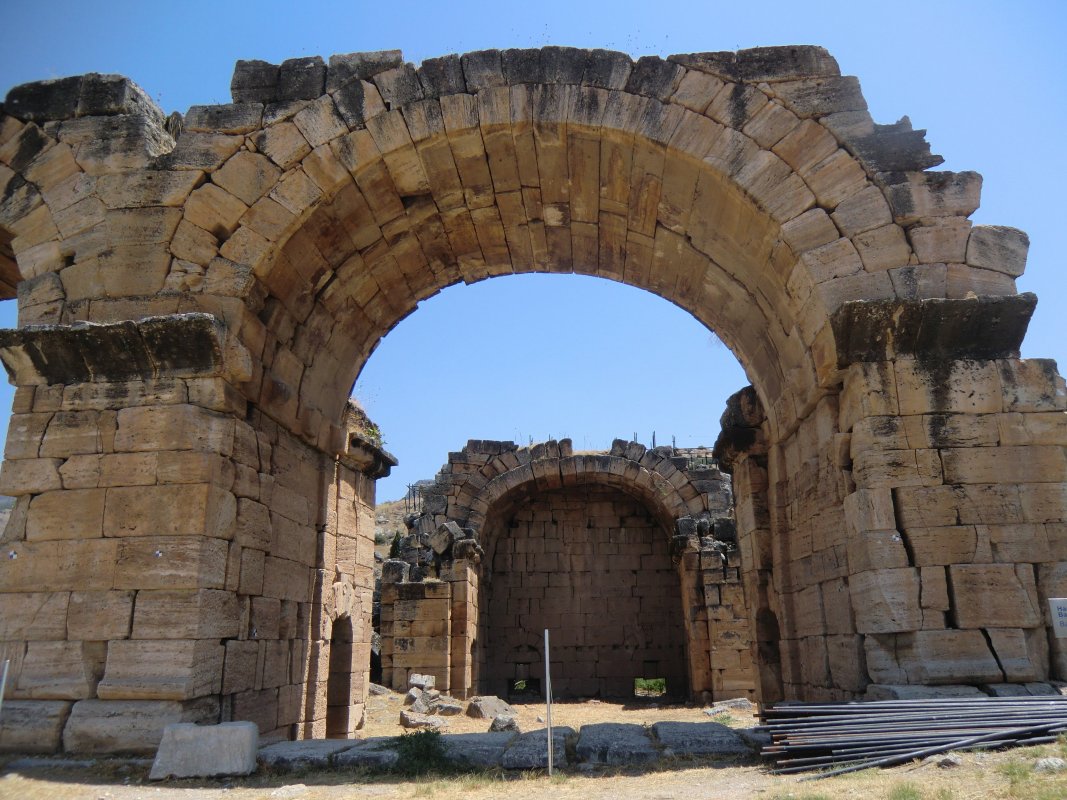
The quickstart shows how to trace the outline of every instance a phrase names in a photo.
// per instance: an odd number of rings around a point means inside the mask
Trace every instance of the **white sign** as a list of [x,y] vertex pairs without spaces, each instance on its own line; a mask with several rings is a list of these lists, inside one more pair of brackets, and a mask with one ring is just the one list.
[[1052,623],[1056,638],[1067,638],[1067,598],[1049,598]]

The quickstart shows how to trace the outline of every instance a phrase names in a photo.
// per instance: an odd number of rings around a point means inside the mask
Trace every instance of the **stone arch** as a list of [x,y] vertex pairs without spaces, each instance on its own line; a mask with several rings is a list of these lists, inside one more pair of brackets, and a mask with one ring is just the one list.
[[[190,108],[180,132],[136,85],[121,76],[90,75],[15,87],[0,112],[0,228],[17,266],[20,329],[0,333],[0,354],[17,388],[0,489],[18,498],[0,578],[14,626],[4,634],[19,665],[15,693],[34,720],[48,701],[52,748],[62,728],[71,750],[116,747],[97,735],[117,703],[149,697],[154,721],[252,716],[274,735],[311,736],[325,731],[322,664],[330,583],[339,564],[362,598],[370,597],[367,521],[375,477],[390,466],[372,424],[346,405],[352,381],[379,339],[423,298],[445,286],[515,271],[582,271],[640,286],[681,305],[718,332],[747,369],[762,409],[734,460],[740,551],[747,596],[780,637],[781,693],[790,698],[850,697],[903,684],[1021,682],[1066,675],[1063,645],[1050,637],[1039,596],[1064,594],[1065,387],[1053,364],[1017,357],[1035,297],[1014,293],[1028,247],[1022,231],[968,222],[981,190],[978,174],[926,171],[940,162],[908,121],[875,125],[857,86],[821,48],[791,47],[632,60],[624,54],[549,47],[433,58],[415,69],[394,52],[237,64],[231,104]],[[164,578],[145,568],[159,551],[181,566]],[[162,629],[151,609],[171,608],[183,625]],[[107,609],[107,626],[86,624],[85,603]],[[272,686],[255,678],[270,651]],[[39,628],[44,603],[56,624]],[[271,631],[269,648],[250,631]]]
[[702,448],[682,451],[617,440],[608,452],[574,453],[567,439],[522,448],[510,442],[472,441],[451,456],[432,485],[421,487],[422,514],[408,519],[410,533],[399,542],[400,560],[386,562],[383,572],[383,601],[406,599],[382,625],[384,681],[401,689],[412,672],[434,674],[440,685],[458,696],[507,692],[515,680],[543,680],[540,639],[542,627],[553,628],[561,650],[555,659],[570,665],[556,687],[566,696],[632,695],[636,677],[666,677],[671,695],[748,696],[756,692],[747,609],[743,596],[729,482]]

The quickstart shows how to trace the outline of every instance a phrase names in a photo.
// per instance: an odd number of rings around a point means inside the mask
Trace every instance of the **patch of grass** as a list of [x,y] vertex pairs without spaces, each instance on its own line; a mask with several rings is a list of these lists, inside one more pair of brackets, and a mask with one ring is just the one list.
[[1031,779],[1033,772],[1033,765],[1014,759],[996,767],[996,771],[1008,779],[1010,786],[1013,790]]
[[922,793],[916,785],[907,781],[891,788],[887,796],[887,800],[922,800]]
[[941,788],[935,796],[935,800],[955,800],[956,796],[955,792],[948,788]]
[[723,725],[729,726],[733,724],[734,722],[732,715],[727,712],[720,712],[710,718],[713,721]]

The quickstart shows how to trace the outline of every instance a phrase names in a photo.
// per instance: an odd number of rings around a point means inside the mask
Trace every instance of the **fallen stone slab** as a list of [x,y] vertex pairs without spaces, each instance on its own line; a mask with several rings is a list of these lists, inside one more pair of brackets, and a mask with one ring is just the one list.
[[409,677],[408,684],[410,688],[417,688],[426,691],[434,689],[436,681],[435,676],[416,673],[412,673]]
[[672,755],[681,756],[713,755],[746,755],[753,752],[736,730],[715,722],[692,723],[684,722],[658,722],[653,724],[652,729],[656,738]]
[[355,746],[358,742],[352,740],[336,739],[327,740],[307,740],[279,742],[259,749],[258,759],[271,767],[284,770],[328,767],[335,755]]
[[400,722],[401,726],[407,729],[421,729],[425,728],[438,729],[448,726],[445,720],[435,716],[419,713],[412,711],[406,710],[400,712]]
[[477,696],[470,699],[466,714],[473,718],[492,719],[502,714],[516,715],[515,709],[498,697],[492,696]]
[[446,756],[449,760],[475,767],[488,768],[501,766],[504,753],[510,744],[517,738],[517,734],[512,732],[456,734],[441,737]]
[[651,741],[644,727],[636,724],[618,723],[601,723],[581,726],[575,754],[580,761],[598,764],[615,765],[646,763],[657,760],[660,754]]
[[374,696],[382,696],[391,694],[394,692],[389,688],[372,682],[368,684],[368,694]]
[[395,737],[373,737],[357,743],[348,749],[338,753],[334,757],[333,762],[336,767],[361,768],[387,770],[395,766],[399,758],[399,754],[395,747]]
[[[501,760],[501,766],[506,769],[531,769],[548,768],[547,747],[547,729],[539,729],[518,736],[506,750]],[[552,730],[553,742],[553,765],[563,767],[567,765],[566,740],[576,733],[572,728],[564,726],[554,726]]]
[[248,775],[255,771],[257,764],[258,728],[255,722],[240,721],[211,725],[197,725],[193,723],[175,723],[165,726],[160,744],[149,775],[150,780],[162,780],[166,778],[207,777]]
[[431,713],[438,714],[444,716],[454,716],[463,713],[463,707],[460,702],[452,698],[441,697],[431,702],[430,707]]

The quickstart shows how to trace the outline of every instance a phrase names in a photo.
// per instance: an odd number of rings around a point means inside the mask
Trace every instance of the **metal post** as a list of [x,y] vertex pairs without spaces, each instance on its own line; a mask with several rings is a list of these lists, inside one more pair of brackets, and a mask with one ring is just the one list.
[[553,746],[552,709],[552,694],[550,672],[549,635],[549,629],[544,630],[545,676],[546,712],[547,735],[548,775],[551,777],[553,773]]
[[10,659],[4,661],[2,676],[0,679],[0,710],[2,706],[4,695],[6,688],[6,684],[10,662]]

